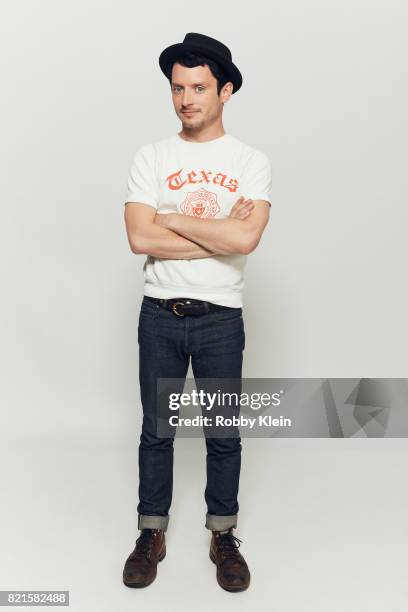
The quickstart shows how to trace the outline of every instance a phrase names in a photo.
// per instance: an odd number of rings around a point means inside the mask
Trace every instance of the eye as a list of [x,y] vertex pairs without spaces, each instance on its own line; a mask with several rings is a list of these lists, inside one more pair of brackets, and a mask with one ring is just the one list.
[[[174,93],[178,93],[180,91],[181,87],[179,86],[174,86],[173,85],[172,90]],[[196,89],[197,90],[201,93],[201,92],[205,91],[205,87],[203,86],[197,86]]]

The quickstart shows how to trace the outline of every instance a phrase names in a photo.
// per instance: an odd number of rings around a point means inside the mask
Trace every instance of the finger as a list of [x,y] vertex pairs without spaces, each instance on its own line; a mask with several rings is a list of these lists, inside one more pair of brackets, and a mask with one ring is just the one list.
[[239,216],[239,219],[242,220],[248,216],[249,213],[250,215],[250,211],[242,211]]
[[238,207],[238,210],[244,209],[251,201],[249,200],[243,200],[242,202],[238,204],[237,209]]
[[233,210],[238,210],[236,209],[240,206],[241,202],[241,199],[240,199],[236,201],[231,208],[231,212]]

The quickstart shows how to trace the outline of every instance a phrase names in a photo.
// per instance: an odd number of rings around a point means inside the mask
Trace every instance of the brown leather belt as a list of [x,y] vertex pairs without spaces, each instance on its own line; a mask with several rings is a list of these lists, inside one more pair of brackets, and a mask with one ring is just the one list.
[[163,299],[144,295],[144,299],[159,305],[159,306],[171,311],[177,316],[194,315],[201,315],[212,311],[227,310],[231,310],[231,308],[229,307],[205,301],[182,297],[179,298]]

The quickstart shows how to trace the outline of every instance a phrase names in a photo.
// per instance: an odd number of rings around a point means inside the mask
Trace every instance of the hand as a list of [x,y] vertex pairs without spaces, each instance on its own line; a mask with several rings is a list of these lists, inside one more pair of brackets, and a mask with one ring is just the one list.
[[254,207],[252,199],[244,199],[244,196],[241,196],[233,206],[230,211],[229,217],[238,219],[242,220],[246,218],[250,214]]

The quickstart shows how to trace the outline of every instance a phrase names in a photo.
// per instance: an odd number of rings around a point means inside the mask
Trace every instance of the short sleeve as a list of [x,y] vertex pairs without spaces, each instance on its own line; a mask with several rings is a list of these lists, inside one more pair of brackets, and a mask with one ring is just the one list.
[[246,198],[250,198],[253,200],[264,200],[268,201],[271,207],[272,189],[272,171],[270,161],[266,154],[256,149],[248,162],[244,171],[243,179],[241,189],[242,194]]
[[125,197],[125,204],[129,202],[138,202],[148,204],[157,209],[159,201],[158,192],[158,185],[156,177],[156,162],[154,145],[144,145],[134,155],[129,171],[127,186]]

